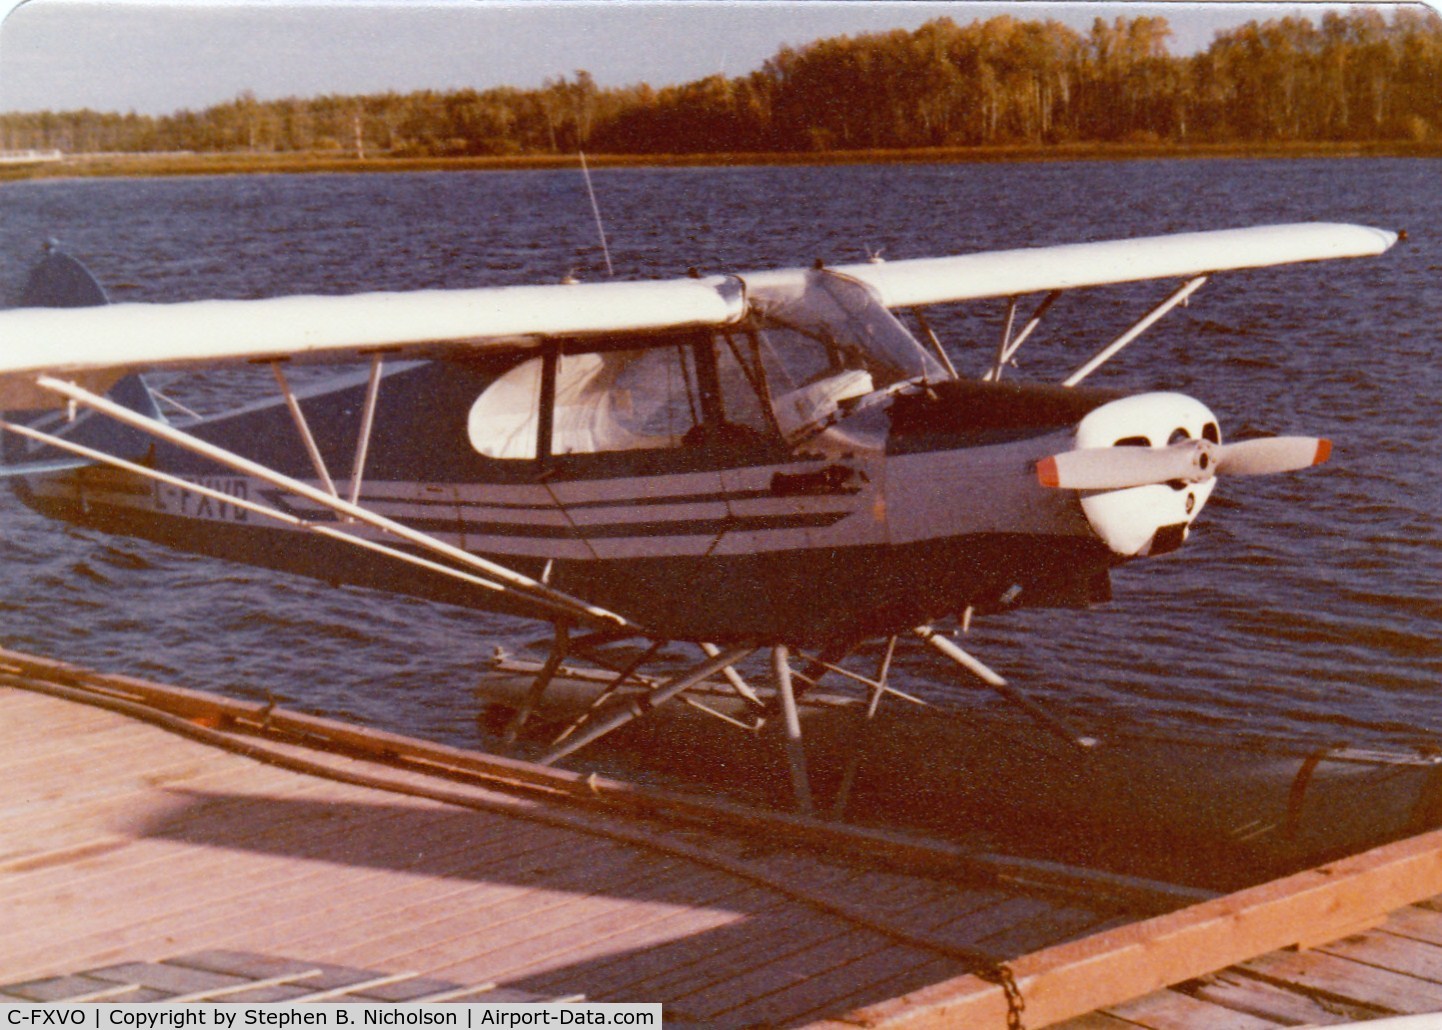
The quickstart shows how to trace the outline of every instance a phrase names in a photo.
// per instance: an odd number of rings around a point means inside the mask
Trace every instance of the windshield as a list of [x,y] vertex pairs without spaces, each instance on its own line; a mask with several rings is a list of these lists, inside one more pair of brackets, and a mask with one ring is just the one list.
[[760,314],[757,340],[777,422],[788,439],[802,436],[830,420],[843,402],[914,380],[947,378],[943,369],[864,284],[838,273],[820,270],[807,273],[803,280],[762,285],[752,292],[751,301]]

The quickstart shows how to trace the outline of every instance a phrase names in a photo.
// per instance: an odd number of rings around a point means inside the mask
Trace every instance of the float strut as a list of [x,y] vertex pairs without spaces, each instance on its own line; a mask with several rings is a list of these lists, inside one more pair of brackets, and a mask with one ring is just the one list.
[[778,644],[772,650],[772,661],[778,696],[782,711],[786,739],[785,744],[797,810],[804,815],[813,815],[814,809],[810,788],[798,710],[793,685],[787,645]]
[[629,702],[624,709],[571,740],[553,748],[539,759],[539,764],[549,766],[675,697],[702,680],[746,658],[755,649],[751,647],[737,647],[711,658],[672,678],[649,693]]
[[860,715],[855,745],[849,753],[847,764],[831,810],[832,819],[842,820],[849,802],[851,793],[863,756],[863,745],[862,732],[872,725],[882,699],[887,692],[886,683],[898,638],[892,635],[888,641],[877,671],[875,685],[871,687],[867,705]]
[[524,702],[504,732],[503,741],[506,745],[514,744],[533,711],[539,704],[547,688],[564,661],[569,649],[569,624],[557,623],[550,653],[532,685]]
[[1027,697],[994,671],[929,626],[915,628],[914,633],[936,650],[987,684],[1008,700],[1019,706],[1048,731],[1080,750],[1087,751],[1095,747],[1098,742],[1095,738],[1082,735],[1073,727]]

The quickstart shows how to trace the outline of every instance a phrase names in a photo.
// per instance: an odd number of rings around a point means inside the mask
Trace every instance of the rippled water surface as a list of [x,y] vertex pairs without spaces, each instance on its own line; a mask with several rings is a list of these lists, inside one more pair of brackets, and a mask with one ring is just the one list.
[[[1398,746],[1442,738],[1442,484],[1442,190],[1442,161],[1223,161],[600,171],[594,174],[618,274],[648,276],[857,260],[876,250],[891,258],[1288,221],[1353,221],[1410,231],[1410,239],[1382,258],[1221,275],[1092,381],[1116,387],[1182,389],[1209,403],[1233,437],[1242,429],[1329,434],[1337,444],[1331,465],[1304,475],[1224,482],[1180,553],[1119,570],[1112,603],[1084,612],[1026,612],[977,620],[970,641],[977,652],[1042,699],[1086,726],[1162,727],[1183,733]],[[525,172],[22,182],[0,186],[0,292],[11,297],[48,236],[84,260],[118,300],[155,300],[554,281],[570,272],[600,279],[601,255],[579,173]],[[0,498],[0,643],[90,665],[250,696],[268,691],[301,707],[463,744],[475,740],[473,685],[493,646],[520,647],[538,627],[476,612],[310,582],[45,522],[5,492]],[[1156,283],[1065,297],[1022,353],[1020,375],[1055,382],[1172,287]],[[996,303],[937,321],[964,372],[985,369],[1002,311]],[[952,704],[995,704],[910,648],[900,666],[910,687]],[[203,410],[219,410],[262,384],[230,372],[173,381],[171,391]]]

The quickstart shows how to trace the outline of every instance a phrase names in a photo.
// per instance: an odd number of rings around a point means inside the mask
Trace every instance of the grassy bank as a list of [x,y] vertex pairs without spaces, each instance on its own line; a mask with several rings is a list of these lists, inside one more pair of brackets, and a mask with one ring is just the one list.
[[[1289,142],[1244,144],[1097,143],[1042,146],[1029,145],[899,150],[859,150],[789,153],[622,155],[588,155],[592,167],[667,167],[1065,161],[1182,159],[1401,157],[1442,158],[1442,142],[1417,143],[1399,142],[1362,143],[1303,143]],[[309,153],[231,153],[79,155],[52,162],[0,167],[0,181],[68,177],[165,176],[239,174],[402,172],[575,168],[576,155],[537,155],[494,157],[357,157],[333,152]]]

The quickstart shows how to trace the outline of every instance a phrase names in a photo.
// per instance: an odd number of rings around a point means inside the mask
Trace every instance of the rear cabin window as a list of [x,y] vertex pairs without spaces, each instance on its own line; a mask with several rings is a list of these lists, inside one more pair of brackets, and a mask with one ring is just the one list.
[[538,418],[544,362],[541,357],[527,360],[506,372],[488,386],[473,404],[468,417],[467,432],[473,448],[483,456],[500,459],[533,460],[538,457]]

